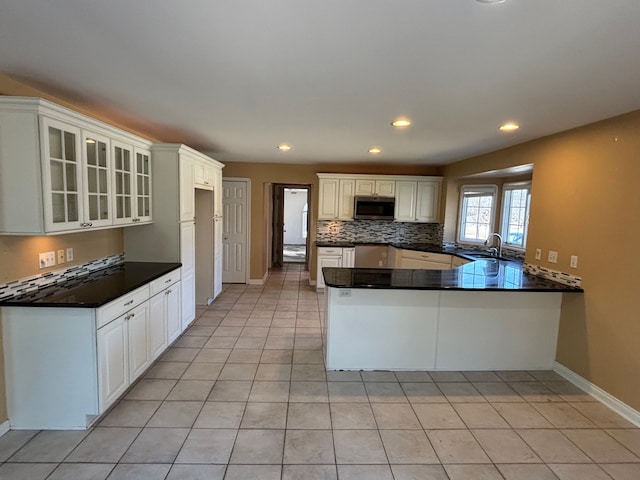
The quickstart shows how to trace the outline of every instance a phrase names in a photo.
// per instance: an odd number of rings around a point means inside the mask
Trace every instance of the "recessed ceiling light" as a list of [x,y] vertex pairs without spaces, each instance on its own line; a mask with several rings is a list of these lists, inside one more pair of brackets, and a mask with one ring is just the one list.
[[292,146],[283,143],[283,144],[278,145],[277,148],[278,149],[282,151],[290,151],[292,148]]
[[381,148],[377,147],[371,147],[368,151],[369,153],[374,154],[380,154],[382,152]]
[[513,122],[508,122],[504,124],[502,124],[498,129],[504,132],[510,132],[519,129],[519,125]]
[[403,118],[401,118],[394,120],[391,124],[392,126],[397,127],[406,127],[411,125],[411,121],[407,119]]

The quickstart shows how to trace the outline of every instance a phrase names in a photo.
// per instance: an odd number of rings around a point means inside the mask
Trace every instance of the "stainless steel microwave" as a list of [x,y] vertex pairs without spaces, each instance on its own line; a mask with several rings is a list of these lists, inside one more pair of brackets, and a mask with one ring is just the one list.
[[354,196],[354,219],[361,220],[361,219],[372,220],[394,220],[395,208],[395,199],[392,197],[370,196]]

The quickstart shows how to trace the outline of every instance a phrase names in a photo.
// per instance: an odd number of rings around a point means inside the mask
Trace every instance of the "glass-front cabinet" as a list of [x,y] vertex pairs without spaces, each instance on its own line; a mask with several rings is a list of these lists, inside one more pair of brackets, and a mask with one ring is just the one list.
[[127,224],[132,222],[133,216],[133,184],[134,180],[133,159],[133,148],[129,145],[123,144],[116,141],[112,142],[113,160],[113,175],[114,195],[113,193],[114,204],[113,208],[114,214],[114,224]]
[[150,151],[143,149],[139,149],[113,140],[112,144],[113,160],[114,207],[114,225],[125,225],[135,223],[149,222],[152,218],[151,213],[151,168]]
[[152,221],[152,169],[150,152],[151,142],[135,135],[43,99],[24,97],[0,96],[0,235],[33,235],[52,234],[148,223]]
[[109,147],[110,140],[106,137],[90,132],[83,132],[83,143],[85,156],[84,181],[84,213],[85,221],[81,226],[85,228],[106,226],[112,224],[110,197],[111,184]]
[[81,197],[82,171],[81,162],[80,129],[52,119],[42,118],[42,129],[44,136],[42,144],[43,150],[43,200],[45,212],[45,230],[52,232],[78,229],[82,228],[83,218],[83,203]]
[[135,184],[136,216],[134,219],[135,222],[150,222],[152,217],[151,194],[151,166],[150,151],[137,149],[136,148],[135,153],[136,160],[135,165]]

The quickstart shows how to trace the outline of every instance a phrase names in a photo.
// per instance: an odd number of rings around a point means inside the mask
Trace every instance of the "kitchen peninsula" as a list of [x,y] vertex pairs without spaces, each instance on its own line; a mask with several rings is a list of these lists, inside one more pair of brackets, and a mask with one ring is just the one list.
[[531,370],[552,368],[555,358],[562,294],[583,292],[581,288],[566,285],[527,274],[520,262],[493,258],[476,258],[469,263],[447,270],[348,268],[323,268],[326,291],[326,307],[323,325],[327,370]]

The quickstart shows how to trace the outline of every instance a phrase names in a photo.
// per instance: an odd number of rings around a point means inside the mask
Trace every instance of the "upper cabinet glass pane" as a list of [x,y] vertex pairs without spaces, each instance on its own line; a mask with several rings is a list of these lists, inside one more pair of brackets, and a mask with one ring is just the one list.
[[89,165],[96,165],[96,141],[92,139],[87,139],[86,141],[87,163]]
[[106,168],[107,164],[106,156],[107,154],[107,147],[106,143],[102,142],[98,142],[98,165],[101,167]]
[[64,139],[65,159],[69,161],[76,162],[75,139],[75,134],[68,132],[64,132]]
[[62,134],[61,130],[49,126],[49,153],[51,158],[59,159],[63,159],[62,152]]

